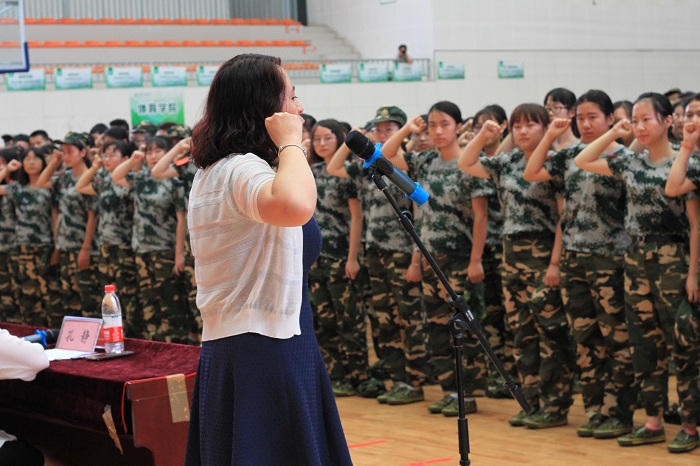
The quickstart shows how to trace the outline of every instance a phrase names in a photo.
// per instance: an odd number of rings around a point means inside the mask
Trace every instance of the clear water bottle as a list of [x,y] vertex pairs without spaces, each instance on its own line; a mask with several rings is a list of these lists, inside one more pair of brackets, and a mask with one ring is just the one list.
[[102,303],[103,333],[105,348],[106,353],[120,353],[124,351],[124,345],[122,319],[122,313],[120,303],[115,291],[115,285],[105,285],[105,294]]

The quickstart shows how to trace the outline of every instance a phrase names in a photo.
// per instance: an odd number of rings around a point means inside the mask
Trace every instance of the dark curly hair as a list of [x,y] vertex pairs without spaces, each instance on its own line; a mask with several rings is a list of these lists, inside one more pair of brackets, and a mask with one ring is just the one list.
[[277,164],[277,148],[267,132],[265,125],[265,119],[281,109],[285,82],[280,58],[257,54],[240,54],[224,63],[217,72],[210,87],[203,118],[193,128],[191,156],[197,167],[204,168],[233,153],[253,153],[273,166]]

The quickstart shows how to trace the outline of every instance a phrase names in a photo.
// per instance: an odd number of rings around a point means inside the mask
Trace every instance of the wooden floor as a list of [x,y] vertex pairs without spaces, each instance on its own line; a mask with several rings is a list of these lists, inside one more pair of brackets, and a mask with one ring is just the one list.
[[[580,396],[577,396],[570,412],[568,426],[542,430],[511,427],[506,421],[520,409],[514,400],[478,399],[478,413],[468,416],[470,451],[469,458],[472,465],[504,466],[515,465],[567,466],[606,465],[640,466],[651,465],[700,465],[700,449],[684,454],[670,454],[665,446],[674,438],[680,427],[675,425],[666,425],[667,443],[634,447],[620,447],[615,440],[580,439],[576,434],[576,428],[586,422]],[[401,406],[379,405],[376,400],[357,397],[337,398],[338,407],[353,461],[356,466],[426,466],[459,465],[459,456],[456,419],[428,413],[427,406],[443,397],[439,386],[430,386],[425,389],[426,398],[424,402]],[[645,417],[643,411],[637,410],[634,422],[641,424]],[[671,385],[669,393],[675,394],[675,385]]]

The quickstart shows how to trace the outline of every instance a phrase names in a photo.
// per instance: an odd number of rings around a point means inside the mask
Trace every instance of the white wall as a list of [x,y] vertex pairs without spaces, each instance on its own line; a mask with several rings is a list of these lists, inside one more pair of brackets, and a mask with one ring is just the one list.
[[357,49],[363,58],[385,58],[396,56],[398,44],[406,44],[410,56],[427,58],[432,56],[433,51],[432,0],[307,0],[309,24],[320,24],[329,26],[346,39]]
[[[433,11],[434,46],[436,50],[592,50],[605,49],[624,50],[661,50],[698,49],[698,42],[692,39],[700,12],[700,2],[693,0],[431,0]],[[329,0],[310,0],[325,2]]]
[[352,43],[365,58],[384,58],[394,55],[397,43],[407,43],[414,56],[431,57],[434,50],[579,50],[583,49],[644,50],[698,50],[697,41],[692,39],[700,9],[698,0],[354,0],[307,0],[310,23],[329,25]]
[[[700,0],[401,0],[386,4],[379,0],[309,0],[309,17],[312,22],[329,24],[352,42],[365,58],[393,57],[398,43],[407,43],[413,56],[465,63],[465,80],[410,83],[297,84],[298,94],[307,111],[318,118],[334,117],[358,125],[365,124],[379,105],[398,104],[410,115],[424,112],[437,100],[452,100],[460,106],[465,116],[490,103],[499,103],[509,111],[518,103],[529,101],[540,102],[547,90],[561,85],[579,94],[593,87],[603,89],[614,99],[634,99],[640,92],[651,90],[663,92],[672,87],[700,91],[700,42],[695,40],[696,22],[700,12]],[[106,89],[7,93],[2,86],[0,90],[0,133],[28,132],[41,127],[58,136],[69,130],[88,129],[92,124],[130,116],[129,90]],[[206,92],[205,88],[188,87],[184,90],[187,125],[196,123]],[[526,76],[522,79],[497,79],[497,60],[523,61]]]

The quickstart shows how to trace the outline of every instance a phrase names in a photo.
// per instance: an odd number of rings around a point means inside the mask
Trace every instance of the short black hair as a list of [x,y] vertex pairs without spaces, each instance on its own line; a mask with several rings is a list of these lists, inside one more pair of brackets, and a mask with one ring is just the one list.
[[89,134],[95,134],[95,133],[99,134],[103,134],[108,128],[105,124],[101,123],[97,123],[90,129]]
[[128,141],[129,137],[128,132],[122,128],[117,126],[115,126],[107,129],[102,135],[105,136],[109,136],[117,140]]
[[109,126],[112,127],[117,127],[122,128],[128,133],[130,129],[130,127],[127,121],[123,119],[115,119],[111,121],[110,120]]
[[51,140],[48,134],[45,130],[35,130],[29,135],[30,139],[32,137],[41,136],[45,139],[47,140]]

